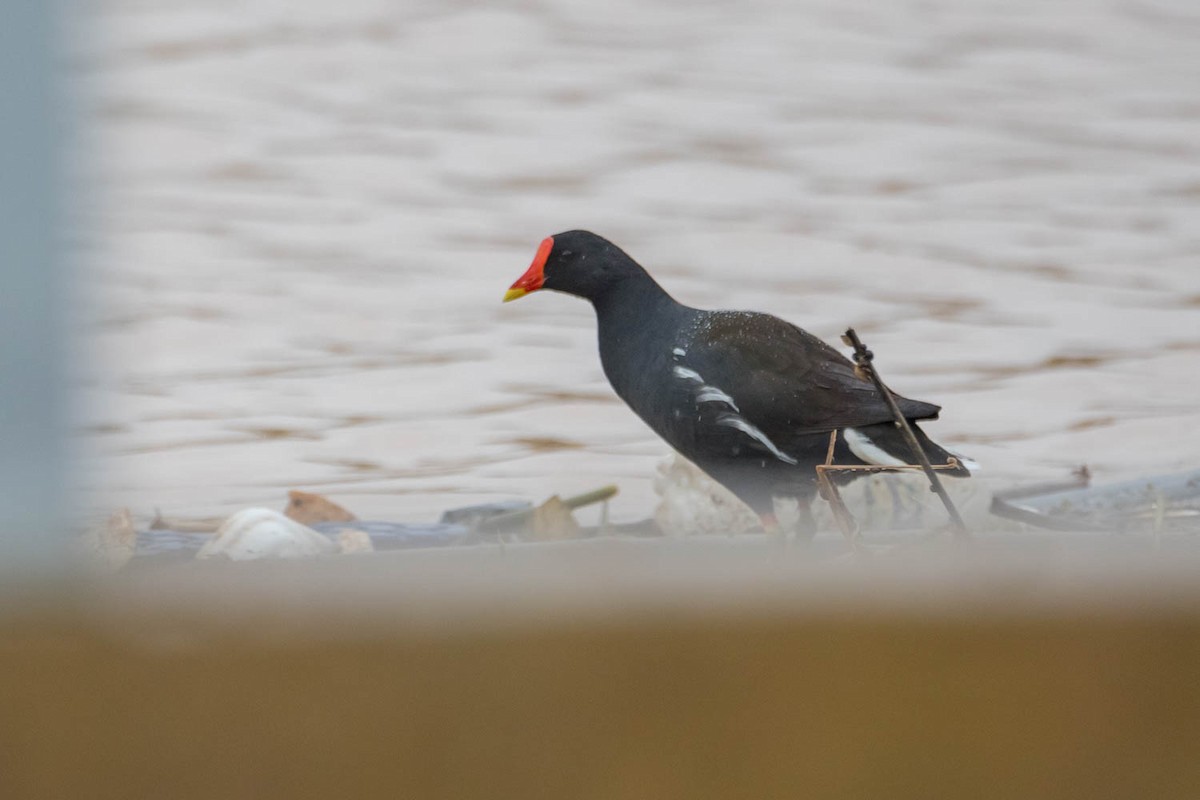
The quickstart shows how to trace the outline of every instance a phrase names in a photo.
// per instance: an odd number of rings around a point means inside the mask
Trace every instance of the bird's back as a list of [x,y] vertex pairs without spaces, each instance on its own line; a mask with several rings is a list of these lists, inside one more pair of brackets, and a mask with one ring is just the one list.
[[[857,372],[853,363],[829,344],[790,323],[769,314],[738,311],[703,312],[687,344],[684,365],[700,373],[708,384],[717,386],[734,398],[744,416],[779,433],[810,434],[892,420],[891,410],[870,381]],[[911,420],[935,417],[940,409],[936,405],[895,396],[903,414]]]
[[[675,303],[673,308],[650,315],[600,319],[600,351],[605,372],[618,395],[668,443],[696,461],[709,457],[761,457],[788,461],[791,448],[804,439],[806,447],[814,434],[891,421],[890,409],[871,383],[857,374],[852,363],[833,347],[790,323],[765,313],[738,311],[701,311]],[[936,417],[938,406],[897,396],[902,411],[910,420]]]

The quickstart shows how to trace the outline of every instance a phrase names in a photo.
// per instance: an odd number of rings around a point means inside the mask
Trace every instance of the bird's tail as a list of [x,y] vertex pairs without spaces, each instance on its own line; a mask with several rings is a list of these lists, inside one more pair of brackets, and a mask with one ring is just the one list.
[[[843,433],[847,444],[854,455],[866,463],[884,466],[899,466],[903,464],[914,464],[918,462],[902,432],[891,422],[860,427],[844,429]],[[948,450],[931,440],[916,423],[910,421],[910,425],[932,466],[946,464],[953,458],[957,464],[955,469],[938,471],[940,475],[953,477],[968,477],[979,470],[979,465],[970,459]]]

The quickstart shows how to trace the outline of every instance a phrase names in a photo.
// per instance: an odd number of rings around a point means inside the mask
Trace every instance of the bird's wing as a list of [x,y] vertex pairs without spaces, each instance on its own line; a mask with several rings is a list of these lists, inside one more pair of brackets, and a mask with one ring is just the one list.
[[[828,344],[791,324],[770,315],[747,312],[712,312],[692,339],[675,370],[679,390],[689,392],[691,417],[680,422],[691,427],[685,436],[706,452],[727,452],[732,440],[756,452],[779,457],[797,437],[893,420],[887,404],[869,380],[857,374],[853,363]],[[934,418],[941,409],[935,405],[894,395],[902,413],[909,419]]]

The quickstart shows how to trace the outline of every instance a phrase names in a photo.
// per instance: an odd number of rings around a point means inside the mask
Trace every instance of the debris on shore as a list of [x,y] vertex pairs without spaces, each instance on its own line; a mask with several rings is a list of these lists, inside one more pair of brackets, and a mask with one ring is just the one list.
[[1148,532],[1159,534],[1165,532],[1200,533],[1200,470],[1146,477],[1100,486],[1090,486],[1090,477],[1085,468],[1077,473],[1077,479],[1071,483],[1012,490],[995,494],[991,507],[994,514],[1034,526],[1059,531],[1092,531],[1129,533]]
[[[564,498],[554,495],[538,506],[522,500],[489,503],[449,510],[435,523],[408,523],[359,519],[355,514],[323,495],[291,489],[283,512],[265,508],[245,508],[223,519],[190,519],[167,517],[158,511],[146,530],[138,531],[128,508],[113,514],[104,524],[93,526],[81,537],[80,544],[91,561],[109,570],[117,570],[136,559],[142,562],[219,559],[238,561],[271,558],[296,558],[369,553],[382,550],[451,546],[510,541],[553,541],[593,536],[611,529],[584,528],[573,517],[574,510],[606,501],[617,494],[617,487],[607,486],[585,494]],[[653,525],[613,526],[610,531],[659,535]]]
[[89,527],[79,539],[79,548],[87,562],[103,570],[114,571],[124,566],[134,557],[138,538],[130,510],[126,508],[122,508],[112,514],[102,523]]
[[[610,524],[605,505],[599,526],[581,526],[574,516],[575,510],[610,500],[617,492],[615,485],[563,499],[556,494],[537,506],[523,499],[488,503],[447,510],[436,523],[410,523],[359,519],[353,512],[320,494],[291,490],[283,512],[262,508],[243,509],[224,519],[180,519],[156,514],[146,530],[138,531],[128,508],[119,510],[81,536],[80,545],[90,562],[110,571],[135,563],[168,560],[221,558],[235,561],[266,558],[297,558],[418,548],[463,546],[488,543],[561,541],[599,536],[684,536],[761,533],[757,518],[731,494],[684,459],[677,457],[662,463],[654,485],[661,499],[653,517],[636,523]],[[955,484],[955,501],[976,527],[993,535],[1015,534],[1035,529],[1096,534],[1150,534],[1154,536],[1200,534],[1200,470],[1148,477],[1104,486],[1092,486],[1085,467],[1067,481],[990,492],[979,480]],[[930,533],[942,513],[931,506],[929,489],[902,475],[879,474],[860,481],[847,494],[861,529],[876,540]],[[828,509],[822,504],[815,511],[822,530],[836,530]],[[776,511],[782,522],[789,510],[781,505]]]

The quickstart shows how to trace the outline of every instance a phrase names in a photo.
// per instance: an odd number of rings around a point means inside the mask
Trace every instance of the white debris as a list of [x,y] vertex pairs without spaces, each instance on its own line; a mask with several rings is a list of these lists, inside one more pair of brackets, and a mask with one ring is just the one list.
[[223,556],[236,561],[264,558],[297,558],[338,553],[338,546],[320,533],[273,510],[262,508],[250,508],[237,512],[226,519],[213,538],[200,549],[195,558],[203,559]]
[[709,477],[689,461],[676,454],[659,465],[654,487],[661,500],[655,511],[655,521],[667,536],[681,536],[701,534],[728,534],[760,530],[759,520],[751,510],[727,489]]
[[367,553],[374,552],[374,545],[368,533],[363,530],[351,528],[344,528],[337,533],[337,544],[339,551],[343,554]]
[[119,569],[132,559],[136,550],[137,535],[129,509],[123,508],[112,514],[104,523],[91,526],[81,537],[80,547],[88,562],[102,569],[112,571]]

